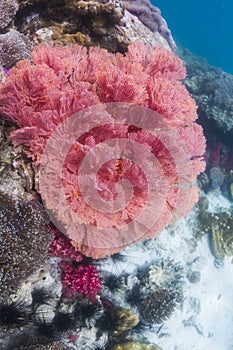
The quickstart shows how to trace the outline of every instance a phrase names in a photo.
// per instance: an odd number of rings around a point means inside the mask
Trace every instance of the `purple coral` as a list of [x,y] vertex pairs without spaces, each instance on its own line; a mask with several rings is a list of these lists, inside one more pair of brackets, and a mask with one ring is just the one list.
[[[0,63],[3,67],[10,68],[16,63],[21,60],[28,59],[31,57],[31,45],[28,39],[22,34],[15,30],[11,30],[5,34],[1,34],[0,37]],[[1,11],[1,6],[0,9]]]
[[1,31],[9,25],[12,20],[13,17],[16,13],[18,9],[18,5],[16,0],[1,0],[0,3],[0,31]]
[[163,17],[162,17],[160,9],[151,4],[150,0],[121,0],[127,10],[134,15],[138,17],[141,22],[153,32],[158,31],[167,41],[171,49],[174,51],[176,50],[176,45],[171,33],[168,27],[167,23]]

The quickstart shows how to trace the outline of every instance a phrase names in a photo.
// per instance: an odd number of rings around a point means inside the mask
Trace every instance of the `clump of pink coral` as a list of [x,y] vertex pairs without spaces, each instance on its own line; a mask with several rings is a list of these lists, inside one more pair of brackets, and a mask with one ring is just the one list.
[[[179,157],[178,145],[174,139],[170,145],[174,151],[171,155],[165,146],[155,138],[139,129],[132,130],[132,126],[119,126],[117,130],[113,129],[109,125],[104,127],[102,134],[96,128],[77,140],[67,156],[63,170],[63,186],[67,201],[73,212],[79,214],[84,222],[98,226],[119,226],[137,217],[146,201],[147,190],[143,176],[135,166],[116,160],[108,164],[102,172],[103,181],[99,181],[100,192],[105,199],[112,200],[116,194],[115,185],[121,179],[130,179],[136,191],[130,204],[125,210],[112,215],[98,213],[84,202],[77,185],[77,173],[82,160],[93,147],[104,140],[116,136],[139,142],[150,148],[164,170],[164,185],[167,191],[163,209],[153,232],[157,233],[168,224],[178,205],[174,218],[179,218],[191,209],[198,197],[198,190],[192,183],[205,166],[203,158],[205,142],[201,126],[196,124],[197,114],[197,106],[181,82],[186,73],[182,61],[171,52],[159,46],[153,48],[139,43],[130,45],[126,54],[113,54],[96,47],[87,49],[79,46],[65,47],[52,47],[44,45],[37,46],[32,53],[33,61],[21,61],[8,72],[0,90],[0,99],[1,111],[20,128],[11,134],[15,145],[23,145],[26,153],[33,161],[35,165],[40,165],[42,155],[47,141],[58,126],[75,113],[91,106],[111,102],[125,102],[148,107],[162,116],[171,128],[175,130],[187,153],[183,164],[179,164],[181,170],[179,174],[175,171]],[[96,249],[83,242],[81,233],[74,226],[71,232],[66,231],[73,245],[84,254],[95,258],[99,258],[121,250],[130,240],[115,243],[110,234],[103,237],[103,241],[108,241],[113,247],[106,249],[97,248],[101,237],[91,234],[85,242],[94,241]],[[178,187],[180,174],[184,179],[185,187],[190,193],[189,203],[181,196]],[[52,192],[46,204],[51,210],[56,200],[56,196]],[[191,167],[192,171],[189,178],[184,170]],[[140,237],[140,239],[148,238],[152,233]],[[165,134],[163,140],[165,144],[168,140]],[[65,219],[66,213],[62,213]]]
[[59,265],[62,271],[62,280],[63,290],[66,296],[67,297],[71,297],[77,292],[88,298],[94,302],[96,298],[97,293],[100,292],[101,287],[101,283],[99,277],[98,272],[94,266],[90,265],[78,265],[77,267],[73,267],[70,263],[66,261],[62,261]]
[[81,253],[76,250],[75,249],[71,244],[69,239],[65,236],[53,226],[50,229],[51,234],[53,235],[53,239],[50,245],[49,249],[49,253],[51,257],[58,257],[64,260],[68,260],[78,262],[78,263],[82,261],[83,257]]
[[[62,259],[58,266],[61,270],[61,279],[63,287],[63,291],[68,298],[72,297],[77,291],[94,302],[97,294],[100,290],[101,286],[101,282],[99,278],[98,272],[94,266],[90,265],[85,265],[79,264],[83,259],[83,255],[76,250],[71,244],[70,240],[65,236],[55,227],[51,224],[50,231],[53,236],[53,239],[50,245],[49,252],[51,257],[58,257]],[[78,264],[75,268],[75,266],[78,262]]]

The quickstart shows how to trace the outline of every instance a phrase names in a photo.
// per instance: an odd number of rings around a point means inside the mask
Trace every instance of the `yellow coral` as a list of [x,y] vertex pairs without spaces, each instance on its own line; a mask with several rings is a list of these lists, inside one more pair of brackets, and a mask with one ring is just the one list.
[[133,341],[129,341],[121,344],[116,345],[112,350],[163,350],[160,347],[154,344],[145,344]]

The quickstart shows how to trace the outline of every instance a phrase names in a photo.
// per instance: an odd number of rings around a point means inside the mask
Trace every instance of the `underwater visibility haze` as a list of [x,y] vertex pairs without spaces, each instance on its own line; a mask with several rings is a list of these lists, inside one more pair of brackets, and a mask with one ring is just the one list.
[[178,45],[191,50],[193,54],[205,57],[208,61],[209,64],[219,67],[229,73],[233,74],[233,28],[232,24],[233,6],[233,0],[223,0],[206,1],[198,0],[180,0],[174,1],[153,0],[152,3],[160,9],[169,26],[174,38]]

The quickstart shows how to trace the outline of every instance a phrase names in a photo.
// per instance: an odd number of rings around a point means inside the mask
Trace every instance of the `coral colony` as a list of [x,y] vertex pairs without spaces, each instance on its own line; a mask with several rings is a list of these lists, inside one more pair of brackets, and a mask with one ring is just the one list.
[[[186,189],[190,193],[189,200],[184,209],[177,212],[176,218],[181,217],[190,211],[198,198],[198,189],[194,182],[205,166],[203,155],[205,148],[205,141],[201,126],[197,124],[196,104],[180,81],[185,78],[186,72],[181,60],[171,52],[160,46],[152,47],[139,43],[129,44],[127,54],[115,53],[96,47],[87,48],[76,45],[68,47],[37,45],[32,52],[32,60],[21,60],[6,73],[0,91],[0,101],[1,111],[8,120],[18,126],[11,134],[14,146],[22,146],[26,156],[32,160],[36,172],[38,172],[47,141],[61,123],[76,113],[90,107],[112,102],[124,102],[151,109],[163,118],[171,129],[175,131],[187,151],[182,168],[191,168],[191,175],[188,179],[185,173],[177,175],[175,160],[163,143],[148,132],[132,125],[104,125],[94,129],[79,138],[65,158],[63,172],[63,186],[67,201],[75,214],[79,214],[84,222],[94,225],[120,226],[137,216],[147,199],[146,174],[134,164],[119,159],[111,161],[99,171],[100,192],[104,199],[111,200],[116,196],[115,184],[124,177],[133,183],[134,192],[131,205],[119,214],[109,215],[94,212],[83,200],[75,177],[83,158],[97,144],[115,136],[135,141],[149,148],[162,167],[166,190],[165,203],[153,234],[146,234],[138,240],[142,240],[158,233],[169,223],[179,196],[177,185],[180,176],[184,178]],[[59,341],[64,333],[69,336],[69,343],[74,343],[79,340],[81,330],[96,328],[97,340],[107,337],[105,344],[92,342],[90,349],[99,348],[106,349],[109,343],[116,349],[160,349],[155,345],[144,345],[130,340],[131,328],[150,327],[168,318],[182,298],[181,277],[176,283],[169,276],[174,275],[174,270],[182,274],[177,266],[151,265],[143,277],[139,275],[134,277],[138,280],[133,290],[127,284],[128,275],[122,275],[119,283],[115,283],[115,276],[110,273],[99,273],[93,259],[101,259],[118,252],[128,244],[127,240],[118,247],[112,236],[105,238],[113,244],[108,249],[96,248],[80,241],[79,230],[65,236],[52,225],[45,232],[54,238],[49,246],[49,238],[46,244],[51,266],[56,266],[62,284],[60,299],[53,298],[51,291],[35,286],[31,292],[31,303],[25,310],[19,301],[0,304],[0,321],[8,327],[18,323],[22,318],[31,326],[32,338],[26,329],[22,336],[13,337],[5,349],[34,349],[35,344],[43,342],[40,349],[54,349],[55,341]],[[154,282],[153,290],[148,290],[152,272],[157,282],[157,276],[166,275],[159,286]],[[179,154],[174,139],[170,144],[175,158]],[[114,303],[125,295],[127,296],[123,303],[114,306]],[[56,199],[51,195],[47,204],[55,205]],[[11,214],[7,205],[3,212]],[[56,349],[63,349],[63,345],[59,343]],[[8,225],[3,224],[7,236]],[[14,228],[18,235],[17,221]],[[98,243],[98,234],[93,240]],[[117,345],[120,336],[122,345]],[[32,226],[25,220],[30,230]],[[44,314],[37,310],[47,310]],[[131,305],[137,312],[130,310]],[[35,216],[36,224],[40,220]],[[121,337],[128,333],[128,338]],[[138,312],[143,315],[139,319]],[[123,293],[118,292],[122,287]],[[185,203],[181,200],[181,206]]]
[[[32,53],[32,61],[26,60],[18,62],[8,73],[0,91],[1,110],[7,115],[9,120],[17,125],[18,129],[11,134],[15,146],[22,145],[27,156],[31,158],[35,166],[39,167],[41,158],[46,142],[59,124],[74,114],[88,107],[110,102],[125,102],[148,107],[161,115],[177,133],[187,151],[186,165],[182,164],[183,169],[191,166],[192,172],[185,186],[190,187],[190,199],[186,209],[186,213],[191,210],[198,197],[198,188],[192,184],[199,173],[204,170],[205,164],[202,157],[205,147],[205,141],[201,126],[195,123],[197,117],[196,104],[180,81],[184,78],[186,73],[181,60],[171,52],[159,46],[154,48],[138,43],[134,43],[128,47],[128,51],[125,55],[109,53],[104,49],[93,47],[88,50],[80,46],[64,47],[41,45],[35,47]],[[107,186],[110,191],[110,195],[102,190],[102,196],[106,199],[114,198],[114,183],[120,180],[120,176],[128,178],[133,183],[136,190],[131,205],[123,212],[116,213],[112,216],[98,213],[87,205],[80,194],[80,190],[76,183],[76,174],[85,155],[90,151],[92,147],[105,139],[109,139],[115,135],[140,142],[150,148],[162,166],[167,188],[166,200],[163,211],[157,224],[154,234],[158,233],[169,221],[179,194],[175,188],[178,181],[174,157],[177,153],[174,140],[174,155],[171,156],[163,144],[144,131],[127,126],[115,128],[109,125],[100,134],[100,129],[93,130],[79,139],[66,158],[66,162],[63,172],[64,176],[63,185],[67,200],[73,211],[79,215],[84,222],[97,226],[104,225],[112,227],[121,225],[138,215],[145,202],[147,188],[143,185],[145,178],[136,165],[120,164],[118,160],[110,162],[102,172],[102,187]],[[85,255],[95,258],[101,258],[116,252],[124,247],[123,243],[119,246],[110,241],[114,238],[105,236],[114,248],[104,249],[89,247],[79,242],[80,238],[77,233],[68,234],[72,240],[72,244]],[[54,196],[50,195],[47,205],[51,208]],[[130,176],[126,171],[130,166]],[[141,239],[150,238],[145,235]],[[99,237],[95,237],[97,243]]]

